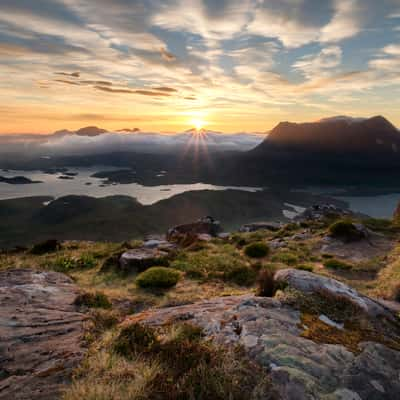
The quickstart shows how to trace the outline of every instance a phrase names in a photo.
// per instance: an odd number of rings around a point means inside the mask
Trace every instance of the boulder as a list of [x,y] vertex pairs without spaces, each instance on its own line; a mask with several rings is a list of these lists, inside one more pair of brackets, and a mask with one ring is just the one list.
[[171,254],[170,252],[165,250],[161,250],[157,248],[147,247],[142,247],[133,249],[126,251],[120,256],[119,261],[119,266],[122,271],[132,273],[130,272],[136,273],[141,272],[153,266],[160,266],[167,265]]
[[73,303],[78,293],[77,288],[71,279],[63,274],[52,272],[42,272],[24,269],[0,271],[0,400],[12,399],[21,400],[52,400],[60,397],[63,385],[69,382],[72,371],[78,364],[84,355],[84,349],[81,342],[83,331],[84,314],[77,312]]
[[274,278],[278,286],[284,287],[288,286],[304,293],[310,294],[327,293],[334,298],[346,299],[358,307],[371,318],[379,318],[383,317],[393,321],[394,317],[392,312],[386,307],[374,300],[361,294],[354,289],[341,282],[334,279],[319,275],[306,271],[295,269],[284,269],[276,272]]
[[240,232],[254,232],[260,230],[264,230],[277,231],[282,228],[283,224],[276,222],[257,222],[253,223],[250,223],[242,225],[240,229]]
[[195,222],[176,226],[168,230],[167,235],[167,240],[180,243],[187,240],[189,238],[196,238],[198,235],[205,234],[216,237],[221,230],[220,222],[216,220],[212,217],[208,216],[202,218]]
[[[305,336],[308,329],[302,320],[301,312],[274,298],[263,298],[246,295],[240,296],[222,297],[203,301],[189,305],[147,311],[127,319],[123,324],[140,323],[155,327],[167,324],[184,322],[201,327],[206,337],[223,346],[241,345],[250,357],[264,367],[281,399],[286,400],[307,400],[311,399],[332,400],[355,399],[361,400],[374,399],[389,400],[397,398],[400,391],[400,383],[398,373],[398,366],[400,362],[400,352],[381,343],[372,341],[359,343],[359,352],[351,351],[342,343],[333,344],[328,336],[324,340],[315,341]],[[322,328],[322,332],[331,332],[346,336],[347,328],[337,327],[326,318],[317,319]],[[269,398],[267,392],[264,398]]]

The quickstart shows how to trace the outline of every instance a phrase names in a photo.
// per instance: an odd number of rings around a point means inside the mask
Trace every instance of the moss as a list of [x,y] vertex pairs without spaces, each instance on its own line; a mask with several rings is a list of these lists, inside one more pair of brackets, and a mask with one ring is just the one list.
[[296,270],[297,269],[305,271],[312,272],[314,270],[314,266],[309,264],[300,264],[296,266]]
[[335,258],[330,258],[332,259],[325,260],[323,264],[326,268],[338,270],[351,270],[353,267],[354,266],[346,262]]
[[381,231],[385,232],[390,231],[393,225],[392,221],[388,219],[372,218],[368,218],[361,221],[368,229],[375,231]]
[[257,243],[252,243],[245,247],[244,252],[246,256],[253,258],[261,258],[266,257],[269,253],[269,248],[267,244],[262,242],[255,242]]
[[144,288],[169,288],[175,286],[181,277],[180,272],[176,270],[171,268],[161,267],[152,267],[147,270],[139,274],[136,279],[135,282],[139,287]]
[[92,308],[101,308],[108,309],[112,307],[112,305],[108,298],[104,293],[98,291],[93,293],[89,292],[83,293],[77,296],[74,302],[75,305],[79,307],[83,307],[81,306]]

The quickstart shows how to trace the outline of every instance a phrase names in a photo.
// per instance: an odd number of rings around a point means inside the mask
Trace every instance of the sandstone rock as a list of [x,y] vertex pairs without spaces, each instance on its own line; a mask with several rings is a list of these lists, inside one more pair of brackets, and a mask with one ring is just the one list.
[[14,399],[19,400],[52,400],[58,398],[63,385],[69,382],[71,373],[83,357],[84,350],[81,344],[85,315],[76,311],[73,302],[77,294],[77,289],[71,279],[62,274],[51,272],[38,272],[26,269],[0,271],[0,400]]
[[[367,400],[372,399],[391,400],[397,398],[400,390],[398,367],[400,360],[400,352],[374,342],[360,343],[360,353],[353,353],[341,344],[333,344],[317,343],[302,336],[303,327],[300,316],[300,312],[274,299],[255,297],[247,295],[212,299],[189,305],[167,308],[145,312],[125,320],[126,324],[136,322],[156,326],[184,321],[202,327],[207,337],[222,345],[242,345],[250,357],[262,365],[270,375],[272,382],[283,400],[303,400],[316,399],[325,400],[356,399]],[[326,325],[330,329],[336,328]]]
[[302,292],[311,294],[321,292],[329,293],[334,297],[344,298],[356,305],[368,315],[372,318],[384,317],[391,320],[395,318],[388,308],[368,297],[361,294],[354,289],[337,280],[319,275],[306,271],[294,269],[284,269],[276,272],[274,277],[276,282],[282,286],[287,285]]
[[275,231],[279,230],[282,226],[282,224],[277,222],[257,222],[255,223],[251,223],[243,225],[240,229],[240,232],[252,232],[260,230],[266,230]]
[[142,248],[132,249],[125,252],[120,256],[119,263],[120,269],[125,272],[141,272],[153,266],[159,266],[166,265],[170,256],[170,252],[156,248],[140,247]]

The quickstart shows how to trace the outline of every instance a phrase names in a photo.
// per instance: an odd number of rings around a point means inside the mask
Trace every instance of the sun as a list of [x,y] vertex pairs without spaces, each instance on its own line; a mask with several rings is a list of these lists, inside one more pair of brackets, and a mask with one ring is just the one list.
[[191,124],[194,126],[197,131],[201,130],[204,127],[205,123],[203,120],[196,118],[191,120]]

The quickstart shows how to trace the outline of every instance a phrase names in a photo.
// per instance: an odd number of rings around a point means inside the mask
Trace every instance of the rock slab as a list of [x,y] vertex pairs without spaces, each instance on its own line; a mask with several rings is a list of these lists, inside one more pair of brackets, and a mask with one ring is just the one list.
[[367,342],[360,344],[361,351],[355,354],[340,344],[317,343],[300,335],[303,329],[300,312],[282,303],[277,299],[254,297],[248,295],[216,298],[188,305],[148,311],[130,318],[125,323],[140,323],[152,326],[183,322],[202,327],[207,337],[220,344],[227,345],[242,345],[250,357],[262,365],[270,376],[273,384],[283,400],[392,400],[398,398],[400,391],[400,378],[398,368],[400,361],[400,353],[379,343]]
[[12,399],[17,400],[52,400],[60,397],[63,385],[69,382],[72,370],[77,366],[85,353],[81,343],[83,331],[84,314],[77,312],[73,303],[78,291],[72,280],[63,274],[52,272],[43,272],[26,269],[0,271],[0,400]]

